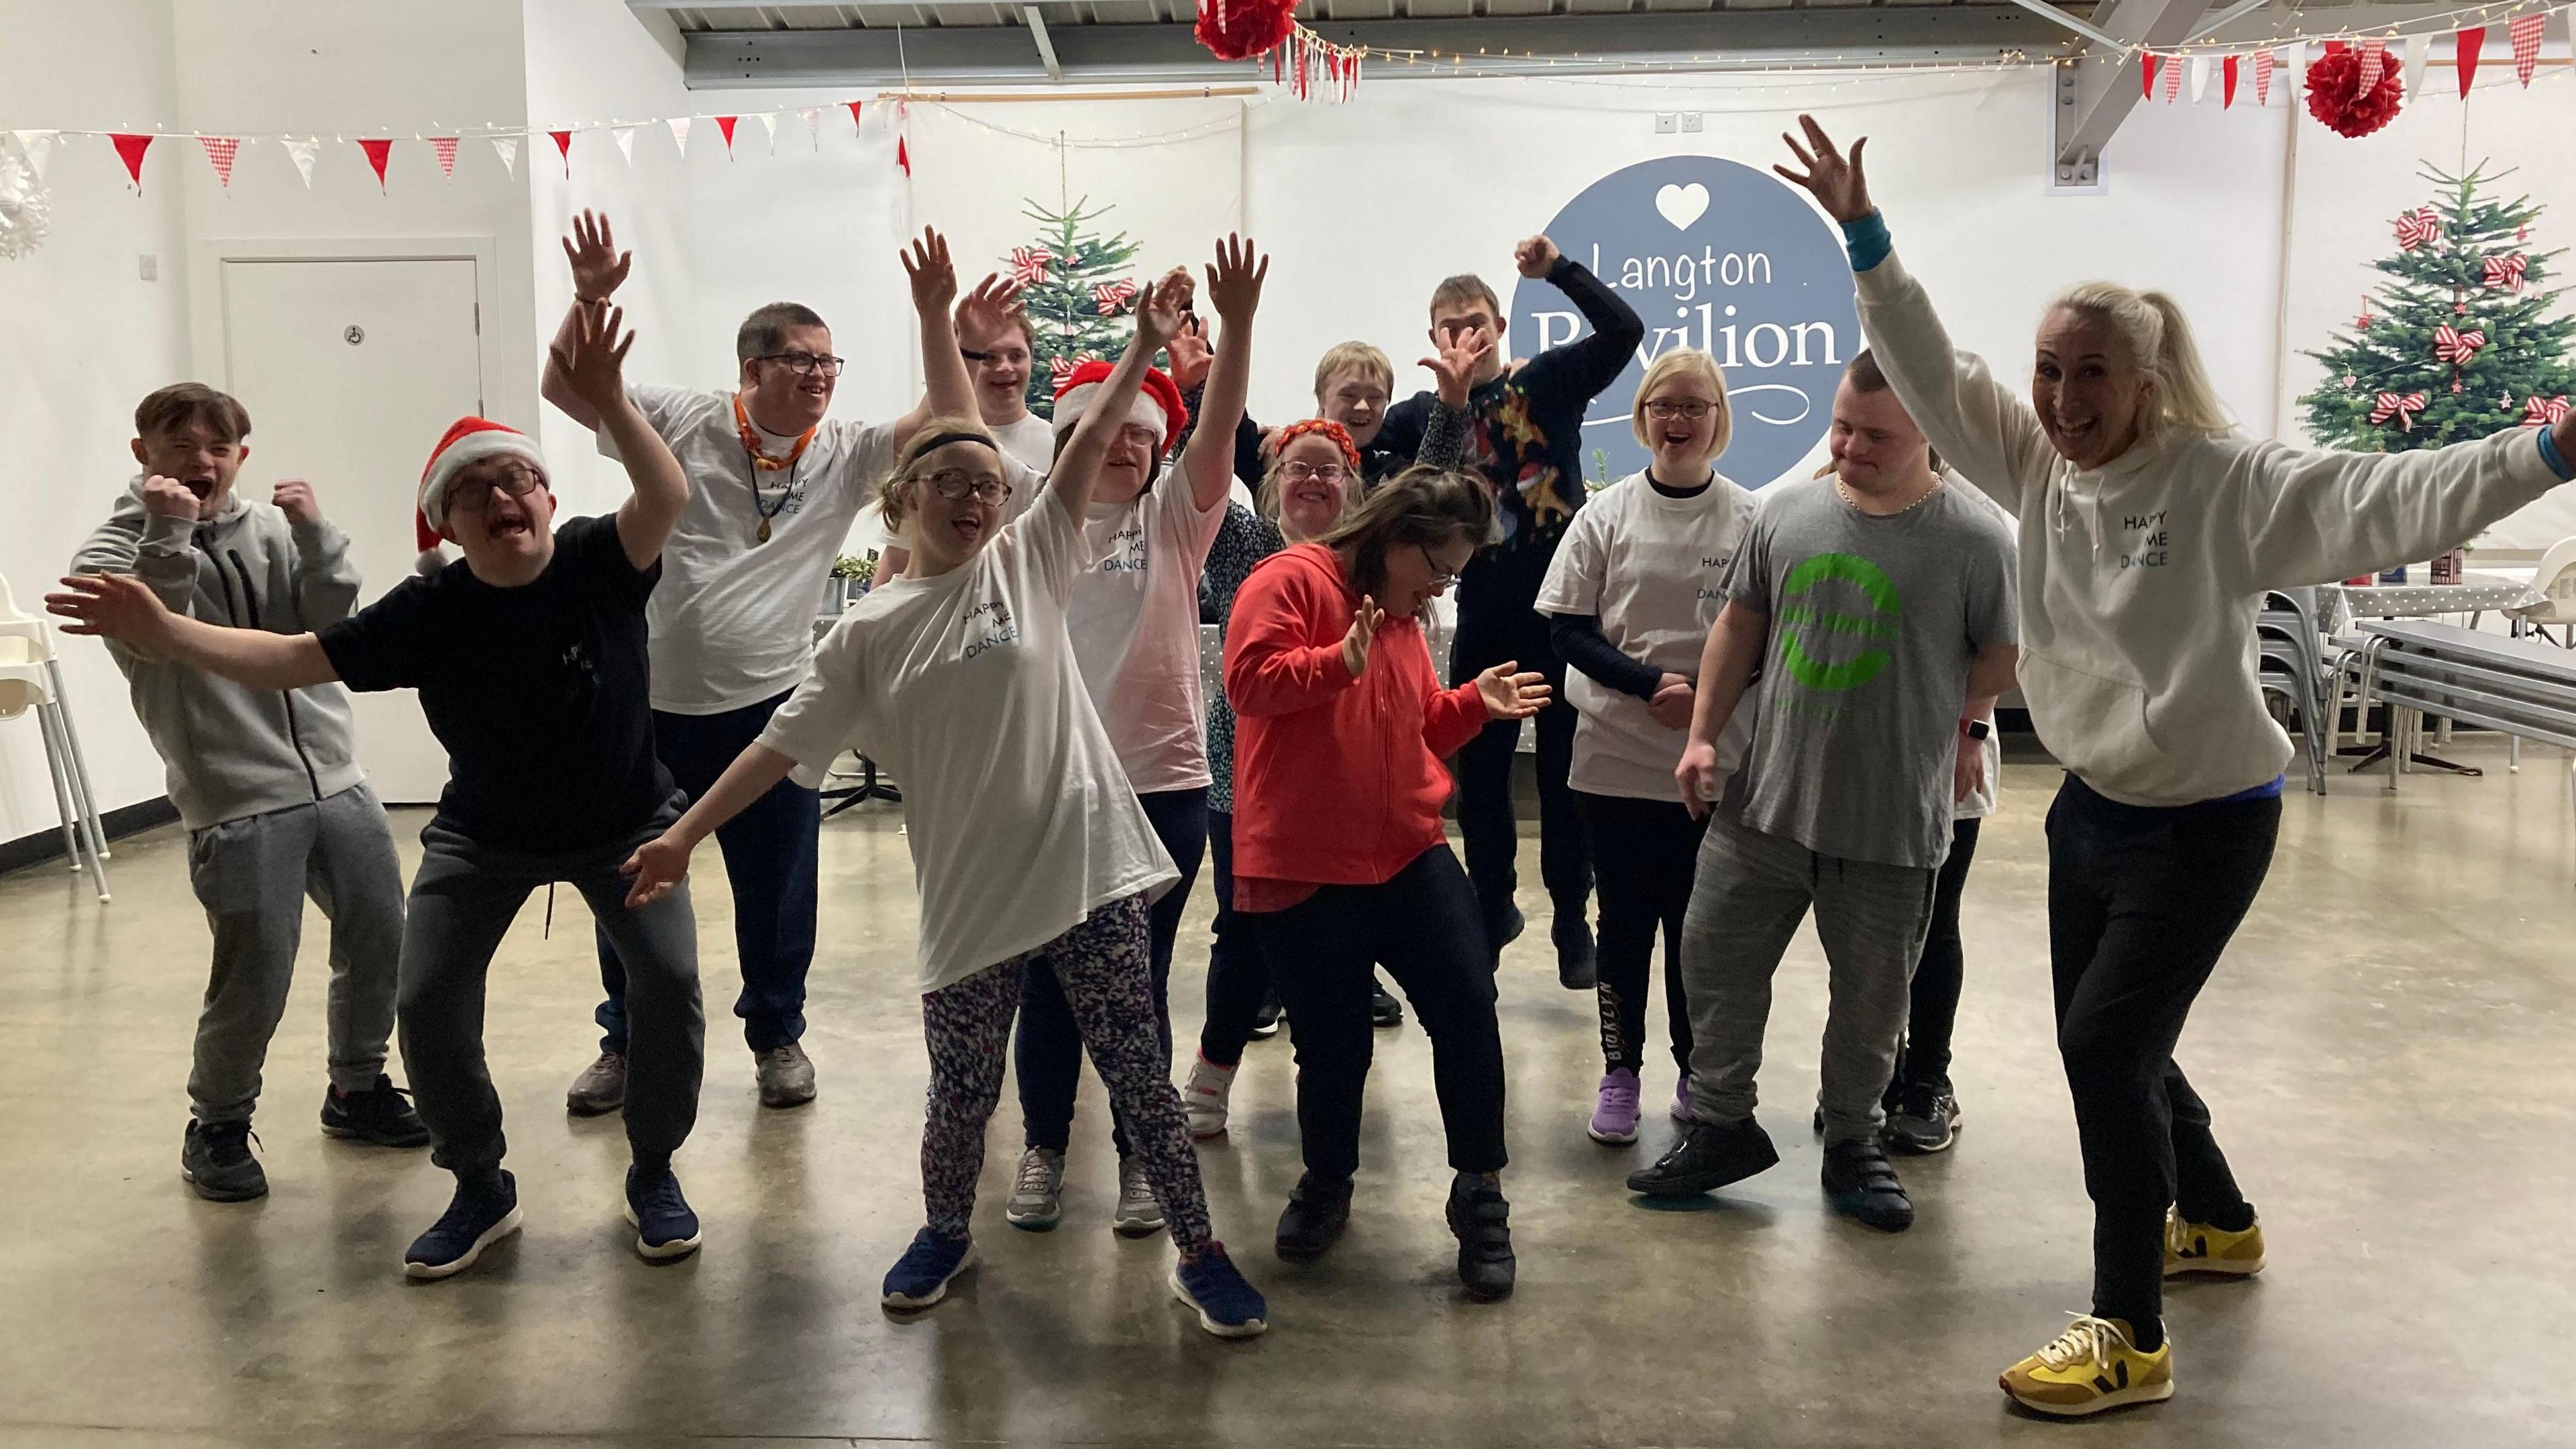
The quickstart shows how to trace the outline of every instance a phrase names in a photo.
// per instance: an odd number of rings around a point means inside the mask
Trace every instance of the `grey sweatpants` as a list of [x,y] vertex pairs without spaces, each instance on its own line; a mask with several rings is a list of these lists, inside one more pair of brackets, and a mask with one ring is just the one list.
[[464,1177],[497,1167],[505,1153],[501,1104],[487,1068],[483,1036],[488,967],[507,929],[531,892],[559,881],[580,891],[626,969],[630,1073],[623,1114],[631,1149],[639,1163],[664,1164],[693,1128],[702,1073],[704,1020],[698,976],[695,921],[685,883],[639,911],[624,906],[629,884],[617,871],[634,849],[676,820],[686,797],[675,794],[655,820],[627,838],[575,853],[535,854],[486,847],[433,821],[422,833],[424,855],[411,892],[401,959],[400,1033],[403,1057],[419,1114],[433,1136],[433,1161]]
[[222,822],[189,834],[188,859],[191,884],[208,917],[214,941],[212,969],[197,1028],[189,1090],[194,1118],[208,1124],[250,1120],[260,1094],[266,1053],[289,996],[308,893],[331,924],[326,1019],[328,1080],[344,1092],[371,1089],[383,1069],[394,1010],[404,912],[402,881],[384,810],[363,783],[312,804]]
[[1759,833],[1720,813],[1712,817],[1701,847],[1683,933],[1682,965],[1693,1034],[1691,1077],[1695,1116],[1702,1122],[1726,1126],[1752,1117],[1775,970],[1811,904],[1829,967],[1830,1006],[1822,1053],[1820,1098],[1828,1143],[1873,1141],[1884,1117],[1879,1101],[1891,1077],[1907,1015],[1909,981],[1928,930],[1937,871],[1821,856],[1790,839]]

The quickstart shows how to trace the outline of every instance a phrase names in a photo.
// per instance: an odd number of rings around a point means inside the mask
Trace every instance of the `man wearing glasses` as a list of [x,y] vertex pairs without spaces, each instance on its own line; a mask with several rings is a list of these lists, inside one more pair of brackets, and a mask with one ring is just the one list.
[[[735,387],[725,390],[629,385],[627,395],[683,464],[690,498],[662,555],[663,576],[648,605],[651,701],[657,754],[692,800],[759,734],[804,675],[820,590],[858,512],[915,426],[932,414],[973,416],[976,404],[948,310],[958,290],[944,239],[927,232],[904,258],[921,329],[930,392],[909,416],[872,426],[826,418],[843,364],[822,317],[797,302],[771,303],[750,313],[737,332]],[[760,1101],[773,1109],[799,1106],[815,1097],[814,1067],[801,1047],[806,980],[815,945],[819,795],[785,780],[717,833],[732,891],[742,987],[734,1008],[756,1063]],[[627,1090],[625,976],[604,936],[598,949],[605,997],[595,1014],[603,1032],[600,1056],[570,1087],[567,1109],[584,1117],[617,1110]],[[604,216],[583,212],[565,243],[578,308],[613,294],[631,269]],[[596,434],[602,455],[618,457],[612,440],[551,361],[544,376],[543,395]],[[972,325],[995,331],[1013,290],[988,278],[959,311]]]

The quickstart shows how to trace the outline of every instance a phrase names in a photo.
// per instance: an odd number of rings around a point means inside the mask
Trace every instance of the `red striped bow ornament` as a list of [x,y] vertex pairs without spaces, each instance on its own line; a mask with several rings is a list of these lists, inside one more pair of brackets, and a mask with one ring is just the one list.
[[1082,359],[1057,356],[1049,360],[1051,380],[1055,389],[1060,391],[1066,386],[1071,376],[1079,366]]
[[1050,252],[1042,248],[1018,247],[1011,252],[1010,259],[1014,281],[1023,286],[1043,284],[1055,259]]
[[2401,251],[2412,251],[2439,238],[2442,229],[2439,217],[2428,205],[2412,213],[2402,215],[2395,221],[2395,236]]
[[2553,426],[2563,420],[2570,412],[2570,401],[2564,396],[2545,398],[2535,395],[2526,399],[2526,410],[2521,426]]
[[2518,292],[2524,284],[2528,260],[2525,255],[2517,253],[2506,257],[2486,257],[2483,263],[2483,284],[2490,289],[2501,288]]
[[1116,316],[1127,303],[1135,297],[1138,288],[1131,280],[1122,280],[1095,285],[1093,292],[1098,314],[1102,316]]
[[2423,410],[2429,400],[2427,394],[2419,391],[2404,395],[2388,392],[2379,392],[2376,404],[2369,414],[2369,421],[2375,425],[2384,425],[2393,418],[2403,430],[2411,431],[2413,415]]
[[2483,330],[2458,331],[2448,324],[2441,324],[2434,331],[2434,351],[2437,358],[2456,367],[2465,364],[2487,343]]

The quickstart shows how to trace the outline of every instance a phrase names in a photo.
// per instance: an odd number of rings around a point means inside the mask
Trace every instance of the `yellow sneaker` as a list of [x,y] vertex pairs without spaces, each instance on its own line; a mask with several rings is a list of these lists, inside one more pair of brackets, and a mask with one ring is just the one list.
[[2151,1354],[2135,1348],[2126,1322],[2076,1314],[2073,1323],[2060,1337],[2002,1373],[1999,1386],[2016,1402],[2033,1411],[2058,1417],[2079,1417],[2122,1406],[2166,1400],[2173,1395],[2170,1339]]
[[2231,1232],[2206,1224],[2185,1222],[2174,1209],[2168,1209],[2163,1273],[2168,1277],[2187,1274],[2206,1274],[2244,1277],[2260,1272],[2265,1265],[2265,1245],[2259,1221],[2241,1232]]

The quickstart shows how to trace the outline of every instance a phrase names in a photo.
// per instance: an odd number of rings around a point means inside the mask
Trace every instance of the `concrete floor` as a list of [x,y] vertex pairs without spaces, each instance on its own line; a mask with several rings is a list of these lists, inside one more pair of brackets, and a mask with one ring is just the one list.
[[[1275,1332],[1246,1346],[1206,1338],[1165,1297],[1166,1242],[1122,1243],[1105,1228],[1115,1180],[1096,1081],[1087,1081],[1064,1227],[1050,1236],[1013,1233],[999,1218],[1018,1128],[1009,1100],[995,1125],[979,1224],[985,1262],[940,1309],[908,1324],[880,1312],[876,1284],[920,1220],[915,1162],[925,1070],[909,961],[913,898],[903,843],[882,806],[845,816],[824,835],[824,947],[810,1011],[822,1099],[791,1115],[761,1111],[737,1035],[717,1030],[699,1130],[678,1164],[708,1231],[697,1260],[655,1269],[627,1251],[615,1122],[568,1122],[560,1093],[594,1049],[589,929],[576,897],[524,913],[493,975],[490,1051],[507,1102],[527,1230],[458,1281],[406,1286],[397,1255],[444,1205],[448,1181],[424,1160],[323,1140],[319,972],[304,981],[273,1051],[262,1128],[273,1196],[243,1207],[197,1201],[175,1171],[205,935],[173,829],[120,844],[106,910],[55,866],[0,879],[0,1160],[10,1164],[0,1316],[0,1445],[725,1444],[844,1442],[1565,1446],[2084,1443],[2490,1445],[2576,1442],[2559,1343],[2576,1314],[2576,1260],[2565,1205],[2576,1198],[2576,981],[2569,771],[2553,750],[2508,777],[2498,753],[2458,746],[2495,768],[2483,780],[2413,777],[2393,801],[2367,781],[2292,799],[2270,888],[2198,1011],[2184,1053],[2269,1229],[2272,1268],[2253,1283],[2180,1287],[2169,1299],[2181,1390],[2171,1404],[2066,1428],[2008,1412],[1992,1377],[2086,1305],[2088,1215],[2046,1007],[2041,814],[2055,771],[2017,763],[1966,902],[1971,971],[1956,1072],[1970,1121],[1954,1154],[1904,1166],[1922,1212],[1914,1232],[1885,1238],[1826,1215],[1804,1124],[1822,1012],[1821,967],[1809,935],[1783,972],[1765,1114],[1787,1160],[1697,1212],[1646,1211],[1619,1186],[1673,1131],[1658,1114],[1634,1150],[1601,1149],[1581,1132],[1598,1066],[1590,1000],[1554,985],[1544,919],[1507,956],[1504,988],[1520,1293],[1497,1307],[1462,1300],[1438,1210],[1446,1179],[1419,1032],[1383,1033],[1358,1210],[1348,1239],[1322,1263],[1291,1269],[1267,1245],[1296,1166],[1286,1041],[1253,1047],[1231,1141],[1202,1152],[1218,1228],[1273,1303]],[[698,891],[713,996],[734,973],[712,851]],[[1206,887],[1186,928],[1173,1005],[1185,1037],[1198,1023]],[[396,819],[408,859],[421,812]]]

